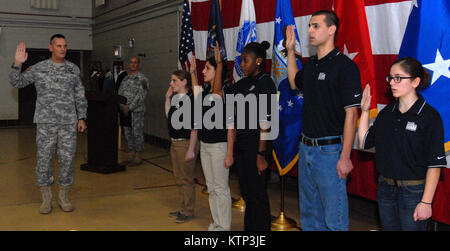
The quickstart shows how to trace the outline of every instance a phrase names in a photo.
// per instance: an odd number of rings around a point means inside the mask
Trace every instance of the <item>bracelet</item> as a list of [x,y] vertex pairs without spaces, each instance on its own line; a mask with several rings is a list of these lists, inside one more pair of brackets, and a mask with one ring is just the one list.
[[429,203],[422,201],[419,202],[427,205],[432,205],[432,203]]

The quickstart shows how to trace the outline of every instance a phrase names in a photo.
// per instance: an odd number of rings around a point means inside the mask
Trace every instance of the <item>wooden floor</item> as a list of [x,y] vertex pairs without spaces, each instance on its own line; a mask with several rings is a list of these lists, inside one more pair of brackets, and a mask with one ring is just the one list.
[[[199,161],[197,173],[199,183],[196,187],[196,204],[195,219],[179,225],[173,219],[168,217],[168,212],[178,209],[178,194],[167,149],[147,144],[143,155],[144,163],[136,167],[128,167],[125,172],[109,174],[100,174],[80,170],[80,165],[87,162],[87,135],[79,134],[75,168],[75,181],[72,187],[71,200],[75,207],[75,211],[68,213],[62,212],[57,205],[56,199],[58,188],[56,181],[53,187],[53,212],[47,215],[38,214],[41,201],[40,191],[36,185],[35,171],[36,159],[35,127],[14,127],[0,130],[0,230],[146,230],[177,231],[206,231],[211,221],[207,195],[202,192],[204,182]],[[373,209],[369,202],[370,209],[358,206],[351,199],[350,208],[350,230],[355,231],[379,230],[379,224],[369,211]],[[290,229],[297,232],[301,226],[299,219],[297,181],[293,178],[288,178],[285,196],[285,214],[296,222],[298,228]],[[268,188],[272,216],[278,216],[280,211],[280,180],[274,175]],[[233,209],[231,230],[236,231],[243,231],[243,212]],[[230,183],[233,199],[239,198],[239,188],[236,174],[230,174]],[[124,160],[126,153],[119,151],[119,160]],[[57,164],[55,163],[55,180],[58,172]]]

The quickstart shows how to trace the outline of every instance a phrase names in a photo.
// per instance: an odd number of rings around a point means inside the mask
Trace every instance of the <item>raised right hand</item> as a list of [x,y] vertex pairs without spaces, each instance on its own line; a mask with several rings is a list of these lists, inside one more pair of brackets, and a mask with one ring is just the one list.
[[370,88],[369,84],[367,84],[364,90],[362,95],[361,106],[361,110],[364,111],[368,111],[370,110],[371,102]]
[[196,73],[196,57],[194,56],[192,56],[192,61],[190,63],[190,67],[189,72],[192,74]]
[[18,67],[18,65],[22,65],[27,59],[28,58],[28,54],[26,51],[26,47],[25,43],[21,42],[17,47],[15,54],[15,63]]
[[222,55],[220,49],[219,43],[220,42],[216,41],[214,49],[214,54],[215,60],[217,64],[222,63]]
[[295,34],[294,27],[292,25],[288,25],[286,29],[286,48],[288,51],[293,50],[295,50],[296,39]]
[[169,87],[165,95],[166,99],[170,99],[173,93],[172,87]]

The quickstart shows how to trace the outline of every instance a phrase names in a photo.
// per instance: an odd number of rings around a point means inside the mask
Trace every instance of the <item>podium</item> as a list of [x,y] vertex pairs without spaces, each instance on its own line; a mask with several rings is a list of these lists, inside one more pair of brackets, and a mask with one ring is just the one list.
[[126,103],[126,98],[112,93],[98,92],[86,92],[86,96],[88,103],[87,117],[88,127],[88,163],[82,164],[80,170],[89,171],[106,174],[125,171],[126,167],[127,166],[118,164],[118,139],[119,127],[118,123],[119,103]]

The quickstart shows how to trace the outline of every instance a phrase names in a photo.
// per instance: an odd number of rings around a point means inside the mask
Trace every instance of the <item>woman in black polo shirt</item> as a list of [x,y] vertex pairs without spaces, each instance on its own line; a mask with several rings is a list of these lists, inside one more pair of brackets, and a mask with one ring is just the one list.
[[[261,43],[253,42],[246,45],[243,50],[241,56],[242,61],[241,66],[242,71],[246,77],[231,85],[224,90],[226,94],[235,94],[236,99],[241,94],[245,97],[255,96],[258,103],[261,97],[261,93],[267,95],[267,117],[259,117],[259,106],[257,110],[250,110],[251,105],[247,105],[244,109],[240,108],[236,109],[238,114],[237,119],[239,120],[239,113],[245,111],[245,128],[240,128],[239,124],[244,121],[236,121],[236,146],[237,150],[236,163],[239,175],[241,194],[246,204],[244,222],[244,231],[271,231],[271,219],[269,201],[266,187],[267,185],[266,180],[268,164],[266,158],[269,153],[267,146],[269,142],[260,136],[268,132],[260,127],[260,123],[264,123],[270,120],[271,102],[271,94],[276,94],[276,88],[274,83],[268,74],[264,72],[264,62],[266,58],[266,51],[270,46],[269,42],[265,41]],[[252,117],[258,117],[257,121],[251,121]],[[256,124],[258,128],[251,128],[251,124]]]
[[369,129],[370,89],[368,84],[364,91],[361,106],[362,111],[358,133],[361,148],[366,149],[376,147],[376,168],[380,175],[378,182],[378,193],[377,197],[382,228],[389,231],[402,230],[425,231],[427,226],[427,221],[432,215],[432,203],[440,174],[440,168],[446,167],[443,133],[443,124],[439,113],[427,103],[418,92],[428,87],[430,82],[430,75],[415,58],[403,58],[394,62],[390,69],[390,75],[386,78],[391,87],[392,93],[396,101],[385,107],[378,115],[373,125]]
[[[223,115],[225,112],[223,98],[222,83],[225,79],[226,74],[219,49],[218,43],[216,43],[214,56],[207,59],[202,73],[204,77],[204,83],[203,87],[198,85],[195,58],[192,59],[190,70],[192,80],[194,96],[197,102],[202,102],[202,124],[201,129],[198,129],[198,137],[200,141],[200,154],[202,166],[209,194],[209,201],[210,209],[213,220],[208,229],[210,231],[230,231],[231,225],[232,213],[231,194],[229,184],[229,168],[233,163],[234,131],[225,129],[225,117],[220,118],[216,117],[216,106],[222,106],[217,109],[222,109]],[[209,121],[209,126],[205,121]]]
[[[192,92],[192,87],[190,75],[187,71],[182,70],[178,70],[172,73],[171,78],[170,86],[165,96],[165,112],[168,119],[168,127],[171,140],[170,155],[173,168],[173,172],[179,189],[181,203],[179,211],[169,213],[169,217],[175,217],[177,223],[182,223],[193,218],[195,205],[195,171],[196,155],[198,151],[197,138],[197,131],[193,129],[193,125],[194,111],[193,107],[194,103]],[[184,115],[190,116],[190,120],[183,116]],[[187,124],[182,122],[187,121]]]

